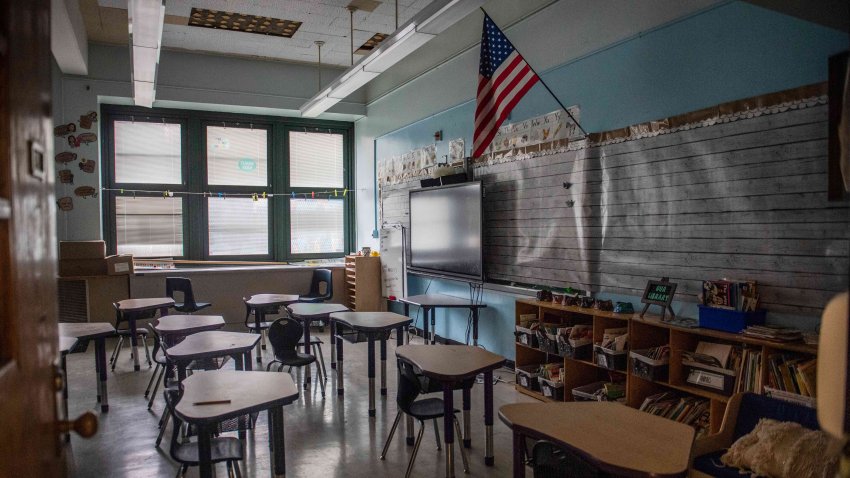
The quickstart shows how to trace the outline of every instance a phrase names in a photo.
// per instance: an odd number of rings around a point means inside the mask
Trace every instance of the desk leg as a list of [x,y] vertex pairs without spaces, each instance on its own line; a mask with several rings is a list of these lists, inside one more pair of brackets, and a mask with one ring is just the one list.
[[140,371],[140,366],[138,350],[137,325],[135,317],[128,321],[130,330],[131,338],[131,345],[134,363],[134,371]]
[[[409,304],[405,303],[404,304],[404,311],[403,309],[404,314],[403,315],[407,317],[410,317],[409,308]],[[407,332],[407,343],[411,343],[410,342],[409,328],[406,328]]]
[[212,431],[210,425],[198,425],[198,448],[199,470],[201,478],[212,478],[213,474],[213,465],[211,461],[211,437]]
[[443,390],[444,412],[444,439],[446,454],[446,478],[454,478],[454,450],[453,446],[454,442],[454,433],[455,429],[453,421],[454,421],[453,388],[451,383],[443,383]]
[[260,327],[261,323],[265,321],[265,312],[261,307],[255,308],[255,332],[261,335],[261,340],[257,344],[257,353],[256,360],[258,364],[262,364],[262,330]]
[[285,476],[285,451],[284,428],[284,416],[282,407],[275,407],[269,410],[269,421],[272,431],[271,436],[273,452],[273,476],[277,477],[281,477]]
[[472,307],[472,329],[473,345],[478,347],[478,333],[479,315],[479,311],[478,307]]
[[380,385],[381,383],[380,393],[383,397],[387,395],[387,378],[386,374],[387,370],[387,346],[386,339],[382,338],[380,342],[380,352],[381,366]]
[[525,459],[524,455],[525,445],[525,437],[517,431],[513,431],[513,478],[525,478]]
[[234,358],[235,370],[240,371],[244,370],[244,355],[242,354],[236,354],[232,356],[233,360]]
[[494,466],[493,424],[493,370],[484,371],[484,398],[485,414],[484,418],[485,424],[485,456],[484,460],[486,466]]
[[108,412],[109,406],[108,402],[107,373],[105,343],[105,337],[100,337],[95,340],[95,358],[97,366],[96,367],[98,373],[101,409],[102,412]]
[[[303,353],[310,354],[310,338],[311,340],[310,328],[311,320],[305,318],[303,320],[303,324],[304,334],[303,332],[304,348]],[[304,389],[309,391],[311,384],[312,378],[311,367],[307,365],[304,369]]]
[[243,366],[243,370],[247,371],[251,371],[253,367],[252,363],[251,350],[249,350],[244,353]]
[[369,416],[374,417],[376,412],[375,411],[375,342],[374,337],[370,332],[367,342],[368,347],[367,366],[367,373],[369,385],[369,392],[368,396],[369,402]]
[[[60,363],[62,374],[62,386],[63,408],[63,414],[62,419],[69,420],[68,413],[68,400],[69,396],[68,391],[68,381],[66,359],[67,355],[61,352]],[[70,431],[64,434],[65,443],[70,442]]]
[[344,394],[343,373],[343,363],[344,359],[343,352],[343,343],[344,341],[340,339],[336,341],[336,354],[337,364],[336,368],[337,376],[337,393],[340,397]]
[[182,361],[180,362],[179,362],[177,366],[178,372],[178,382],[182,383],[182,382],[186,377],[186,362]]
[[464,387],[462,392],[463,400],[463,446],[466,448],[471,448],[471,419],[470,415],[471,405],[471,385],[468,387]]
[[336,339],[336,320],[330,320],[329,329],[330,327],[330,337],[331,359],[331,368],[334,369],[336,368],[336,349],[335,345]]

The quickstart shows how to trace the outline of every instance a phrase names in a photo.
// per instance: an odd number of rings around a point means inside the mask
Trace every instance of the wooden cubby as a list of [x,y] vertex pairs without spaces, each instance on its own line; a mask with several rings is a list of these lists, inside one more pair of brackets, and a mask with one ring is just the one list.
[[353,311],[381,311],[385,305],[385,301],[381,298],[381,266],[379,257],[348,255],[345,259],[345,278],[347,305]]
[[[647,314],[642,318],[637,314],[621,314],[528,299],[516,300],[516,324],[519,325],[521,314],[534,314],[545,323],[566,326],[578,324],[592,324],[594,342],[600,342],[605,328],[629,327],[629,349],[637,350],[670,344],[671,348],[668,379],[651,381],[631,374],[631,357],[626,372],[610,371],[595,364],[592,357],[587,360],[575,360],[516,343],[516,366],[522,366],[563,361],[564,372],[563,379],[565,386],[564,401],[572,400],[572,389],[595,381],[624,378],[626,382],[626,405],[639,408],[646,397],[665,391],[675,391],[709,400],[710,422],[709,434],[719,431],[729,396],[692,386],[686,382],[686,371],[682,364],[682,352],[694,350],[700,341],[723,343],[762,351],[761,370],[762,386],[767,382],[768,368],[766,357],[775,353],[798,354],[804,356],[816,357],[817,347],[798,343],[777,343],[710,329],[677,327],[661,321],[659,316]],[[543,401],[552,401],[552,399],[516,385],[517,391]]]

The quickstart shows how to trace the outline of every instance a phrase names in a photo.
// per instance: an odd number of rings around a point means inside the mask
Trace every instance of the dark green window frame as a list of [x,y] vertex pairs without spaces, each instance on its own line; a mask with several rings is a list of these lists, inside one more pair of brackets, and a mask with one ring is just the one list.
[[[264,255],[209,256],[207,197],[197,194],[183,196],[183,256],[175,259],[212,260],[296,261],[307,259],[340,257],[354,249],[354,209],[353,124],[346,122],[158,108],[151,109],[116,105],[101,105],[102,184],[106,189],[146,190],[182,192],[199,193],[208,192],[269,194],[269,253]],[[344,188],[350,192],[341,199],[328,199],[344,201],[344,251],[337,253],[307,254],[292,254],[290,250],[290,201],[292,193],[311,193],[311,188],[291,188],[289,184],[289,131],[300,131],[341,134],[343,138],[343,166]],[[115,182],[114,153],[114,124],[115,120],[123,121],[180,123],[182,138],[182,184],[145,184],[119,183]],[[265,128],[269,131],[268,170],[268,183],[267,187],[251,186],[207,186],[206,126]],[[132,196],[132,192],[102,191],[104,235],[109,253],[114,255],[117,250],[117,233],[115,211],[115,198],[119,196]],[[137,197],[153,195],[137,193]]]

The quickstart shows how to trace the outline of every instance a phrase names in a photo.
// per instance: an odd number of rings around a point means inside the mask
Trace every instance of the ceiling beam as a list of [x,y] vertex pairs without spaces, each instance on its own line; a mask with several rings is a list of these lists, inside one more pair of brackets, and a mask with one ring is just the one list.
[[845,32],[850,31],[850,3],[844,0],[745,0],[749,3],[800,19]]
[[78,0],[51,0],[51,51],[61,71],[66,74],[81,75],[88,75],[88,43],[86,30],[83,17],[80,11]]

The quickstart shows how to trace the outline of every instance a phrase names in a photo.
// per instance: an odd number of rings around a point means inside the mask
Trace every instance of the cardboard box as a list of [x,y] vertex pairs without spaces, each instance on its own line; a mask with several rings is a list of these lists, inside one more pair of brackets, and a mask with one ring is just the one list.
[[133,257],[130,253],[125,255],[118,255],[108,256],[105,260],[107,272],[108,275],[126,275],[134,273],[134,268]]
[[59,261],[59,277],[65,277],[98,276],[107,275],[107,262],[103,257],[98,259],[63,259]]
[[102,259],[106,257],[106,251],[105,242],[100,239],[95,241],[61,241],[59,251],[59,260]]

